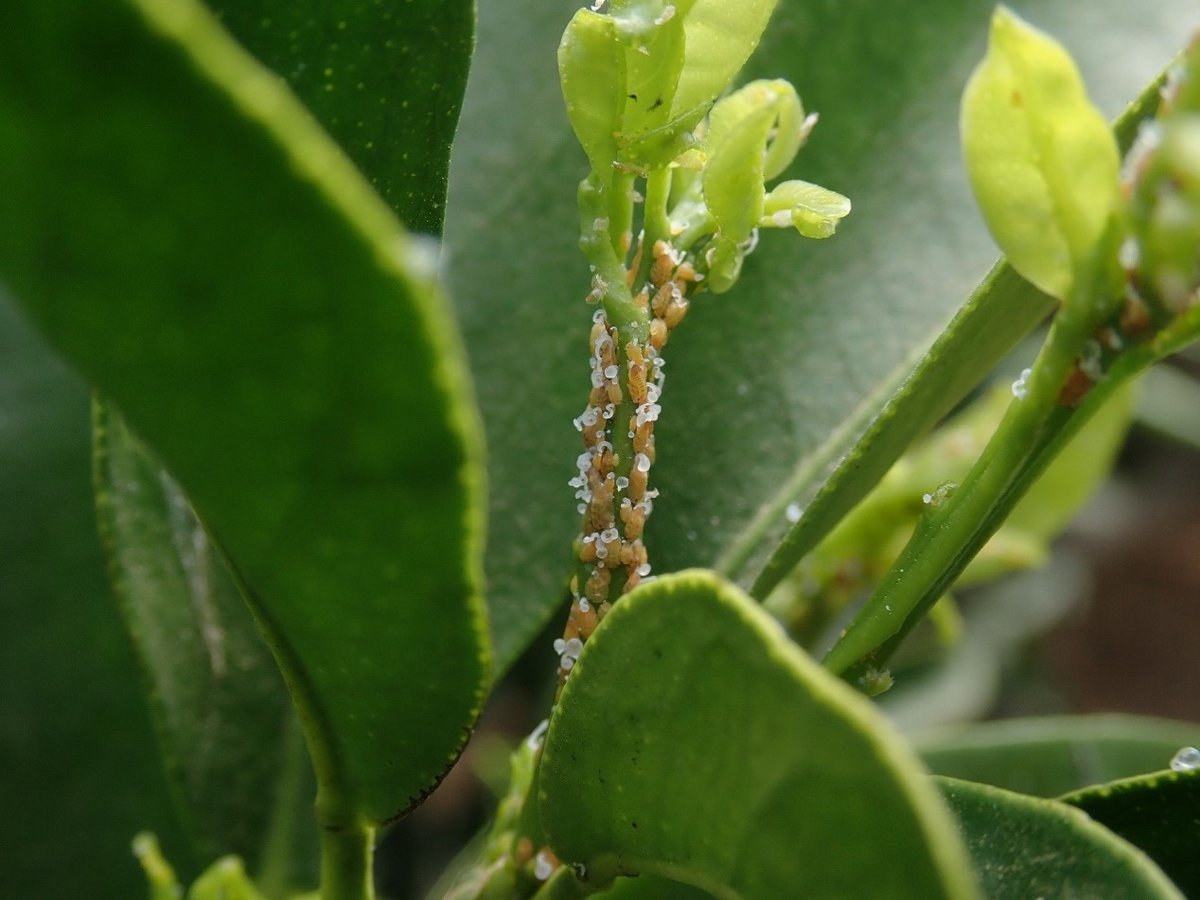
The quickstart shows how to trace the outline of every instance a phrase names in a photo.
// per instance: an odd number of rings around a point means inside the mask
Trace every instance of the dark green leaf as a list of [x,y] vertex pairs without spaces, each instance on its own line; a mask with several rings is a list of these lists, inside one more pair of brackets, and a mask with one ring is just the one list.
[[1183,898],[1177,889],[1144,854],[1067,804],[1019,794],[984,785],[947,778],[936,779],[959,819],[986,895],[994,900],[1026,900],[1037,897],[1118,897],[1128,900],[1140,898]]
[[357,0],[325,0],[319,3],[298,3],[285,0],[212,0],[210,4],[229,31],[265,64],[282,77],[323,127],[339,144],[408,228],[428,234],[441,234],[451,142],[457,123],[473,45],[474,5],[470,0],[407,0],[403,3],[364,3]]
[[[848,450],[996,254],[967,190],[956,137],[959,96],[972,64],[982,54],[991,1],[936,0],[917,16],[907,6],[847,0],[836,4],[781,3],[743,79],[786,77],[822,121],[786,176],[814,182],[850,197],[855,207],[832,240],[812,244],[786,232],[766,232],[735,290],[721,296],[701,295],[664,353],[669,363],[652,485],[663,491],[648,526],[647,545],[656,572],[709,563],[738,549],[743,559],[771,546],[786,527],[787,503],[810,497],[829,468]],[[569,486],[580,438],[569,423],[587,404],[588,275],[576,243],[575,188],[588,166],[571,133],[556,80],[554,52],[573,5],[551,9],[536,0],[484,0],[480,10],[480,40],[454,157],[446,230],[451,280],[488,424],[492,483],[488,584],[498,661],[504,667],[547,620],[563,594],[577,519]],[[1112,0],[1080,6],[1065,0],[1043,0],[1035,6],[1037,20],[1071,46],[1101,107],[1116,113],[1170,57],[1193,13],[1186,0],[1166,0],[1149,12]],[[998,356],[1050,306],[1040,295],[1017,301],[1002,335],[979,328],[981,356]],[[845,510],[883,473],[908,441],[934,423],[937,404],[924,400],[913,409],[912,434],[896,443]],[[962,361],[963,381],[981,378],[988,364]],[[945,380],[953,397],[970,388]]]
[[705,900],[713,895],[696,887],[656,876],[645,875],[634,878],[620,878],[608,889],[597,895],[608,900]]
[[197,857],[208,860],[232,852],[258,865],[268,829],[277,780],[288,768],[293,724],[290,700],[269,651],[261,639],[232,577],[177,485],[129,431],[111,406],[98,400],[94,414],[96,453],[95,470],[100,528],[108,549],[115,592],[145,675],[167,765],[181,799],[181,814],[194,833]]
[[[348,163],[271,76],[239,51],[198,6],[184,0],[7,4],[0,24],[0,192],[0,273],[53,343],[120,407],[128,422],[171,468],[243,583],[301,710],[318,774],[364,815],[381,820],[412,804],[446,770],[479,703],[484,664],[475,553],[480,537],[474,510],[480,457],[458,348],[426,261]],[[45,60],[59,61],[48,78]]]
[[630,594],[615,607],[588,642],[559,699],[546,740],[540,775],[541,820],[551,845],[562,861],[585,866],[588,879],[602,884],[616,875],[643,873],[667,876],[725,897],[974,897],[971,877],[949,821],[917,764],[878,712],[795,648],[766,614],[740,590],[708,572],[694,571],[662,578]]
[[948,728],[915,737],[915,748],[934,773],[984,783],[1036,796],[1052,797],[1081,787],[1162,769],[1180,746],[1200,743],[1200,725],[1152,718],[1118,715],[1018,719]]
[[1200,772],[1163,772],[1096,786],[1068,794],[1058,799],[1082,810],[1092,818],[1149,855],[1188,897],[1200,896]]
[[189,875],[195,872],[187,841],[177,826],[134,659],[107,587],[95,522],[89,465],[88,391],[49,351],[0,291],[0,410],[0,556],[0,631],[5,637],[0,659],[0,761],[5,806],[21,813],[0,817],[0,882],[14,897],[144,897],[144,880],[128,850],[131,835],[148,826],[158,832],[172,860]]

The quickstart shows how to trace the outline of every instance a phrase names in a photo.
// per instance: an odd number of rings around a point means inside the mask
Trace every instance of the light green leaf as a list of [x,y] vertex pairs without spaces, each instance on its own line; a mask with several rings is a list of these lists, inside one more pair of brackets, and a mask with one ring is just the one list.
[[[232,576],[177,485],[129,431],[110,405],[97,401],[94,413],[96,453],[95,474],[100,530],[108,549],[113,587],[144,673],[168,771],[175,783],[182,819],[191,827],[198,857],[206,860],[231,852],[257,862],[263,850],[277,779],[289,766],[292,722],[291,703],[267,646],[261,640]],[[308,846],[315,850],[315,831]]]
[[241,860],[235,856],[226,856],[216,861],[192,884],[187,894],[187,900],[266,900],[246,874]]
[[740,242],[748,238],[763,214],[765,192],[763,183],[768,174],[765,167],[772,148],[770,139],[777,130],[783,137],[784,147],[780,158],[771,158],[775,175],[784,170],[801,143],[794,138],[801,128],[803,110],[795,89],[785,81],[760,80],[749,84],[717,103],[712,111],[705,140],[708,161],[703,171],[703,197],[723,237],[734,242]]
[[966,86],[962,106],[962,139],[968,174],[988,227],[1013,267],[1042,290],[1063,300],[1078,272],[1096,246],[1116,204],[1119,155],[1104,115],[1090,101],[1075,63],[1063,47],[1001,6],[993,16],[988,52]]
[[697,109],[707,109],[730,84],[757,47],[778,0],[742,0],[736,4],[723,0],[677,0],[674,5],[684,19],[686,59],[672,106],[672,118],[682,118]]
[[913,736],[914,747],[934,773],[984,783],[1023,793],[1051,797],[1091,785],[1162,769],[1181,745],[1200,744],[1200,725],[1154,718],[1119,715],[1092,715],[1015,719],[944,728]]
[[1076,897],[1167,898],[1181,900],[1182,895],[1166,876],[1141,852],[1072,807],[1056,801],[1035,798],[984,785],[947,778],[936,779],[959,820],[987,896],[996,900],[1026,900],[1033,897]]
[[[51,341],[120,407],[131,426],[172,469],[244,584],[298,702],[328,804],[344,803],[364,818],[383,820],[412,804],[446,771],[478,706],[484,666],[477,577],[479,454],[460,353],[426,259],[400,231],[390,213],[273,76],[256,66],[196,4],[182,0],[103,1],[50,7],[32,2],[6,5],[0,44],[6,62],[0,88],[0,272]],[[59,61],[54,78],[43,77],[46,59]]]
[[1063,802],[1074,806],[1150,856],[1186,896],[1193,897],[1200,893],[1200,825],[1197,819],[1197,810],[1200,806],[1200,773],[1193,771],[1163,771],[1140,777],[1121,780],[1076,791],[1059,798]]
[[778,185],[765,197],[761,226],[773,226],[794,225],[803,236],[816,239],[826,238],[833,235],[839,222],[851,211],[851,201],[841,194],[804,181],[792,180]]
[[568,24],[558,48],[558,63],[560,82],[570,123],[594,170],[599,173],[609,172],[616,157],[616,138],[625,104],[625,49],[618,43],[614,19],[587,9],[579,9]]
[[145,832],[137,834],[132,843],[132,851],[143,871],[150,891],[150,900],[178,900],[182,891],[174,870],[162,854],[156,836]]
[[826,674],[782,636],[774,622],[738,589],[703,570],[663,577],[623,598],[588,642],[559,699],[542,753],[540,803],[545,833],[560,859],[585,867],[587,881],[602,885],[619,874],[661,874],[725,898],[834,897],[974,897],[971,877],[949,820],[920,769],[876,710]]

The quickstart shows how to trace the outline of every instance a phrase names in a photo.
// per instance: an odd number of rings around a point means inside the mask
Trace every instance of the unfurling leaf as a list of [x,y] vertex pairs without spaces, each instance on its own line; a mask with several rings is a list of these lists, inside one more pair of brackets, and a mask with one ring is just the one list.
[[816,239],[822,239],[833,235],[839,222],[851,211],[851,201],[845,196],[817,185],[802,181],[794,180],[779,184],[767,195],[764,205],[764,216],[760,224],[765,227],[793,225],[803,236]]
[[993,16],[988,52],[971,77],[963,96],[961,122],[963,147],[969,178],[989,229],[1015,269],[1042,290],[1061,299],[1065,296],[1101,236],[1117,201],[1119,158],[1115,139],[1104,117],[1088,98],[1078,70],[1067,51],[1053,39],[1030,26],[1002,6]]
[[595,172],[608,172],[614,163],[635,169],[662,168],[695,145],[694,130],[754,49],[778,0],[754,0],[737,5],[711,0],[613,0],[606,14],[583,8],[571,19],[559,48],[559,73],[571,124]]

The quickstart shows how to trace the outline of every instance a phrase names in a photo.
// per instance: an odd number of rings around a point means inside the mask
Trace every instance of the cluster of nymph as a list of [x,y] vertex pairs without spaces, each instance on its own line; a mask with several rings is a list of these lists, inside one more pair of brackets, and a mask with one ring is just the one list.
[[[610,322],[602,306],[595,311],[589,341],[592,386],[584,412],[573,421],[586,449],[577,458],[578,473],[571,479],[582,524],[575,546],[579,566],[570,583],[572,602],[562,637],[555,641],[554,650],[560,656],[559,677],[565,680],[588,638],[615,599],[649,577],[651,569],[642,533],[658,492],[649,487],[649,474],[656,457],[654,428],[662,410],[660,404],[665,376],[662,352],[672,330],[682,322],[702,277],[666,240],[657,240],[651,250],[653,256],[646,282],[633,297],[648,322],[645,340],[623,336]],[[636,255],[628,279],[635,278],[639,267]]]

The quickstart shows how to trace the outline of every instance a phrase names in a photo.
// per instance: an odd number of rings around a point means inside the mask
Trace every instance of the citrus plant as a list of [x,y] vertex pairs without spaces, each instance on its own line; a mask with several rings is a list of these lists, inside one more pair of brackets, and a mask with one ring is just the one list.
[[[75,0],[8,3],[0,20],[0,285],[22,316],[9,314],[10,491],[50,491],[90,424],[96,514],[116,604],[134,649],[175,811],[104,804],[83,817],[99,863],[78,879],[54,860],[88,852],[36,836],[37,808],[74,816],[64,798],[94,775],[155,793],[147,742],[78,749],[51,732],[45,767],[62,777],[4,827],[20,895],[128,895],[136,857],[152,897],[373,899],[379,835],[424,803],[465,751],[489,691],[525,650],[540,655],[548,688],[543,722],[515,747],[492,823],[451,863],[436,894],[462,898],[1183,897],[1200,884],[1194,809],[1200,726],[1151,720],[1061,719],[979,726],[913,743],[887,715],[889,691],[972,643],[956,593],[1046,561],[1051,543],[1108,472],[1132,418],[1136,377],[1200,335],[1200,44],[1187,48],[1110,126],[1064,46],[1008,9],[944,3],[915,18],[860,4],[711,0],[617,0],[552,13],[529,1],[474,6],[423,0],[394,4]],[[132,671],[65,585],[93,577],[80,495],[32,495],[12,596],[67,611],[38,631],[9,626],[15,672],[72,671],[68,639],[44,652],[78,627],[79,668],[104,663],[61,716],[79,733],[137,733]],[[959,121],[965,173],[1002,259],[961,306],[958,296],[990,249],[983,231],[958,228],[970,205],[939,182]],[[1167,23],[1142,47],[1148,80],[1179,41]],[[973,394],[1013,354],[1029,367]],[[14,742],[35,719],[11,702]]]

